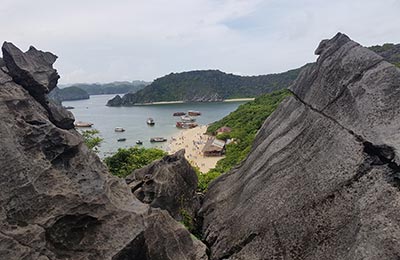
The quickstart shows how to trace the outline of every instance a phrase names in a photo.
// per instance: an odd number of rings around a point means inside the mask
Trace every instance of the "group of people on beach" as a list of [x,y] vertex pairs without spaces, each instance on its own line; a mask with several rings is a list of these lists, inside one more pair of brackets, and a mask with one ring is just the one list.
[[207,158],[203,156],[202,151],[207,139],[204,135],[204,132],[202,132],[206,126],[202,126],[195,130],[193,129],[179,133],[181,134],[177,137],[171,138],[170,143],[170,148],[168,149],[171,154],[185,147],[186,153],[186,157],[191,164],[196,167],[203,168],[206,166],[206,163],[204,162]]

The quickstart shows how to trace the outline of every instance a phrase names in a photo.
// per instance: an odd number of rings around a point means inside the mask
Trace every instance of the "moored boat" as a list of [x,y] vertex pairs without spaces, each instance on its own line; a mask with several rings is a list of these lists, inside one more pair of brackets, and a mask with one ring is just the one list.
[[192,110],[189,110],[187,114],[190,116],[200,116],[201,114],[201,112]]
[[194,122],[196,119],[190,116],[186,115],[182,116],[181,117],[182,122]]
[[147,122],[148,125],[152,126],[156,123],[155,122],[153,118],[148,118],[146,122]]
[[75,127],[92,127],[93,125],[93,123],[80,121],[78,121],[74,123]]
[[116,127],[115,130],[115,132],[123,132],[126,130],[124,128],[120,127]]
[[176,112],[172,114],[174,115],[172,116],[183,116],[187,114],[184,112]]
[[152,137],[154,138],[150,138],[150,142],[165,142],[168,140],[166,138],[160,137]]
[[189,122],[176,122],[176,126],[177,128],[188,129],[194,128],[198,126],[198,124],[197,123]]
[[136,143],[138,145],[142,145],[144,143],[140,140],[137,140]]

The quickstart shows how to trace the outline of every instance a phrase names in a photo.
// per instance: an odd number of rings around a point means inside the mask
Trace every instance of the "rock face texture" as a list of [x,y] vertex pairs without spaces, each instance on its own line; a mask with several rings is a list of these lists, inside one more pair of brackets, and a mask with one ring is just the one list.
[[345,35],[339,33],[332,39],[322,41],[316,51],[319,56],[317,62],[303,71],[291,88],[293,96],[285,100],[275,112],[268,118],[259,132],[250,154],[241,166],[222,176],[211,184],[200,213],[203,218],[203,235],[211,251],[211,259],[400,259],[400,168],[399,164],[400,138],[400,70],[387,62],[380,56],[352,41]]
[[153,207],[167,210],[173,218],[181,221],[184,215],[189,215],[193,220],[200,205],[196,192],[198,181],[196,173],[184,156],[185,150],[179,150],[176,154],[167,156],[160,160],[154,162],[143,168],[135,170],[132,174],[126,177],[126,181],[131,189],[132,193],[141,201],[148,204]]
[[4,61],[0,73],[0,259],[37,259],[41,260],[58,259],[112,259],[116,260],[141,259],[206,259],[205,246],[197,240],[193,240],[188,231],[165,211],[153,208],[135,198],[123,180],[111,176],[99,158],[87,148],[78,132],[71,126],[74,118],[63,109],[48,103],[45,94],[55,86],[59,76],[52,66],[56,57],[52,54],[39,51],[31,47],[28,52],[23,53],[10,43],[4,43],[3,48]]

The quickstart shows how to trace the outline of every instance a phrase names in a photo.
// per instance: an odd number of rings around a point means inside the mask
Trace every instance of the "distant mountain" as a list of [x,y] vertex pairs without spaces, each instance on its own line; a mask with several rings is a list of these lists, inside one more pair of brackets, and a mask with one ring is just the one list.
[[173,73],[157,79],[152,83],[143,89],[133,94],[130,93],[125,95],[121,98],[117,97],[109,101],[107,105],[112,106],[129,106],[142,103],[169,101],[204,102],[221,101],[225,99],[236,98],[254,97],[259,95],[288,87],[296,78],[299,73],[300,69],[295,69],[283,73],[255,76],[241,76],[225,73],[218,70],[202,70],[177,73]]
[[113,94],[121,94],[132,93],[142,89],[145,87],[150,84],[150,82],[140,81],[136,80],[138,81],[127,82],[129,81],[119,81],[108,83],[100,84],[102,83],[93,83],[89,84],[85,83],[80,83],[74,84],[71,86],[80,88],[84,90],[90,95]]
[[74,100],[89,99],[89,95],[86,91],[82,89],[77,87],[72,86],[65,88],[61,89],[57,87],[54,88],[48,95],[48,97],[52,100],[57,101],[55,102],[60,103],[63,101]]

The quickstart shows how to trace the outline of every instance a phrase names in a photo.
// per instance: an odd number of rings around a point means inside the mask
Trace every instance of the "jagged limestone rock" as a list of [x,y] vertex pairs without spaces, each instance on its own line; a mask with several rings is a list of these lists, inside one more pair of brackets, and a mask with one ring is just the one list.
[[58,57],[49,52],[42,52],[31,46],[28,51],[24,53],[11,43],[5,41],[2,47],[4,61],[7,68],[14,81],[25,88],[39,103],[44,104],[46,103],[45,94],[49,93],[52,89],[56,87],[59,77],[58,73],[52,66]]
[[333,39],[322,41],[316,52],[319,56],[317,62],[303,71],[291,88],[294,96],[286,99],[266,121],[257,136],[251,152],[241,166],[222,176],[213,182],[206,195],[201,211],[204,237],[211,250],[211,259],[397,259],[400,254],[400,169],[399,165],[400,135],[400,70],[383,60],[380,56],[352,41],[345,35],[339,33]]
[[141,201],[148,204],[153,207],[167,210],[172,217],[180,221],[184,219],[182,215],[190,216],[193,221],[200,205],[196,192],[198,181],[196,173],[184,156],[185,150],[183,149],[172,155],[168,155],[163,158],[152,163],[140,169],[135,170],[132,174],[126,177],[126,181],[131,189],[133,194]]
[[[72,119],[62,117],[67,112],[59,111],[55,112],[48,104],[45,95],[48,89],[52,89],[53,80],[59,76],[54,74],[51,65],[55,56],[38,51],[31,51],[34,55],[23,55],[8,43],[3,50],[8,55],[6,59],[7,69],[0,70],[0,252],[0,259],[14,260],[27,259],[54,260],[59,259],[137,259],[135,255],[141,255],[145,246],[148,252],[140,259],[204,259],[206,247],[200,242],[192,238],[183,225],[175,221],[166,211],[156,210],[134,198],[124,180],[111,176],[99,158],[84,145],[81,135],[74,129],[69,127]],[[116,257],[129,247],[129,253],[120,258]],[[21,67],[10,66],[8,62],[13,62]],[[171,247],[180,249],[172,254]],[[150,235],[158,231],[160,236]],[[43,61],[37,66],[37,59]],[[7,50],[9,46],[12,51]]]

